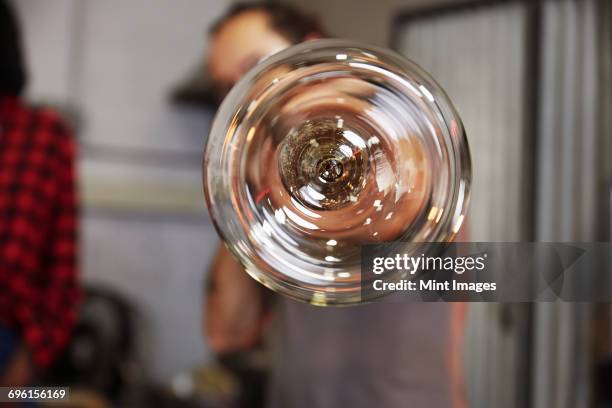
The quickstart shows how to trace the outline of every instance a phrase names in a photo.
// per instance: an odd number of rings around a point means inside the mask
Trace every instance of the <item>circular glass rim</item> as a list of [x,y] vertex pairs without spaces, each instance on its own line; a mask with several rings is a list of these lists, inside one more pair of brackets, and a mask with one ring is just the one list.
[[[236,240],[234,234],[243,235],[247,242],[249,237],[235,225],[236,220],[226,218],[233,215],[237,218],[240,212],[234,207],[232,213],[224,214],[220,206],[230,198],[212,195],[214,181],[208,167],[221,166],[223,175],[224,153],[239,130],[236,125],[248,104],[250,85],[274,66],[287,60],[295,61],[302,55],[330,50],[329,57],[348,59],[358,54],[385,61],[397,69],[396,74],[409,74],[420,81],[416,92],[421,92],[440,117],[439,123],[445,125],[444,136],[448,139],[450,167],[451,192],[448,197],[448,210],[442,214],[431,242],[449,242],[453,240],[463,223],[469,203],[470,187],[472,177],[471,160],[467,138],[460,118],[450,99],[441,87],[425,70],[409,59],[391,50],[354,41],[337,39],[324,39],[300,43],[265,58],[238,81],[222,102],[215,116],[205,148],[203,163],[203,179],[205,198],[213,224],[226,246],[250,276],[272,290],[295,299],[318,305],[346,305],[364,303],[374,300],[392,292],[377,292],[364,298],[362,285],[349,292],[337,292],[334,287],[313,289],[296,286],[269,273],[252,259],[247,245],[227,245],[228,240]],[[215,182],[229,186],[228,180],[222,179]],[[429,216],[421,213],[421,218]],[[337,54],[340,49],[344,54]]]

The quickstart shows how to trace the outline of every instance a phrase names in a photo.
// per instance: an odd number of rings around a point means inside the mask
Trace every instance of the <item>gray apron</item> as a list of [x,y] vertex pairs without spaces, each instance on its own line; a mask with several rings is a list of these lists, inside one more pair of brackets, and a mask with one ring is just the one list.
[[451,305],[446,303],[389,302],[339,308],[320,308],[297,302],[283,297],[279,302],[276,325],[271,343],[272,363],[271,381],[267,408],[399,408],[409,407],[446,408],[451,406],[450,379],[450,327]]

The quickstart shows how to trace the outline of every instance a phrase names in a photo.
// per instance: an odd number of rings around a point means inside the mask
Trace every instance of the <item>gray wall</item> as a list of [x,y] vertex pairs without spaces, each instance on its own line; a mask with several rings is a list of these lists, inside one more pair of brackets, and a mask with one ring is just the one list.
[[184,0],[178,2],[63,0],[14,0],[23,24],[31,81],[27,96],[31,101],[52,103],[77,113],[81,153],[79,171],[82,205],[82,274],[84,282],[104,285],[125,294],[138,310],[140,356],[154,377],[163,380],[210,358],[201,335],[201,294],[205,268],[218,241],[206,213],[201,190],[200,154],[210,120],[210,113],[173,108],[167,101],[168,91],[195,66],[204,51],[206,27],[227,6],[224,0]]
[[461,3],[467,0],[332,0],[276,0],[280,2],[294,4],[304,9],[317,14],[331,35],[335,37],[349,38],[383,46],[388,45],[390,38],[393,18],[400,12],[405,12],[418,9],[435,7],[443,5]]

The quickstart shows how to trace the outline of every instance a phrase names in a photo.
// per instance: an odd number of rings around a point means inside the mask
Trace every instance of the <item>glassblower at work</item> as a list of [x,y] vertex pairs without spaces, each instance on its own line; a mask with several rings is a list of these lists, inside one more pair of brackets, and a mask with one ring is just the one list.
[[4,0],[0,0],[0,386],[26,386],[36,381],[52,363],[69,341],[71,330],[76,318],[76,306],[79,296],[76,275],[76,215],[75,176],[74,172],[75,144],[72,134],[56,114],[48,110],[30,108],[24,105],[20,97],[26,82],[26,74],[23,62],[18,27],[11,10]]
[[[345,406],[356,407],[393,407],[416,406],[439,407],[464,406],[459,365],[460,340],[463,329],[465,308],[462,304],[430,303],[376,303],[345,308],[320,308],[281,296],[268,303],[270,293],[246,274],[225,248],[220,247],[210,272],[210,288],[206,302],[206,337],[211,348],[222,356],[249,349],[265,335],[269,337],[271,360],[271,376],[267,405],[273,408],[328,407]],[[286,5],[237,5],[215,25],[211,33],[207,67],[219,101],[248,70],[265,57],[298,43],[323,37],[323,31],[315,19]],[[296,106],[287,105],[283,109],[290,110],[308,105],[308,98],[326,98],[326,92],[367,93],[350,81],[339,80],[327,87],[313,87]],[[405,203],[396,222],[380,232],[380,240],[395,234],[394,228],[411,222],[415,212],[411,205],[420,206],[420,200]],[[280,205],[288,198],[275,194],[279,189],[270,184],[267,199]],[[333,178],[338,166],[332,163],[325,174]],[[416,160],[419,156],[418,148],[409,152]],[[258,151],[266,155],[265,143]]]

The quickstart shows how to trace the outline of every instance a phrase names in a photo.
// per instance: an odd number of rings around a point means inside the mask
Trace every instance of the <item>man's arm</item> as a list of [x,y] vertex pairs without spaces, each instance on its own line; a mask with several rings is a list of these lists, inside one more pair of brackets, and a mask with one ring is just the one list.
[[[467,401],[465,391],[465,385],[463,375],[463,363],[462,359],[463,351],[463,339],[465,334],[465,330],[468,311],[468,303],[463,302],[451,303],[451,360],[450,364],[451,374],[451,389],[453,397],[453,408],[463,408],[467,407]],[[469,242],[470,238],[469,229],[469,223],[465,222],[455,239],[455,242]]]
[[465,386],[463,377],[462,352],[463,340],[468,309],[468,303],[459,302],[451,304],[451,359],[450,363],[451,379],[451,390],[453,398],[453,408],[463,408],[467,406],[465,391]]
[[269,320],[269,312],[265,304],[265,288],[247,275],[242,266],[235,260],[224,246],[220,246],[209,271],[208,289],[206,299],[205,322],[204,321],[205,336],[211,349],[219,354],[243,351],[255,345],[260,338]]

